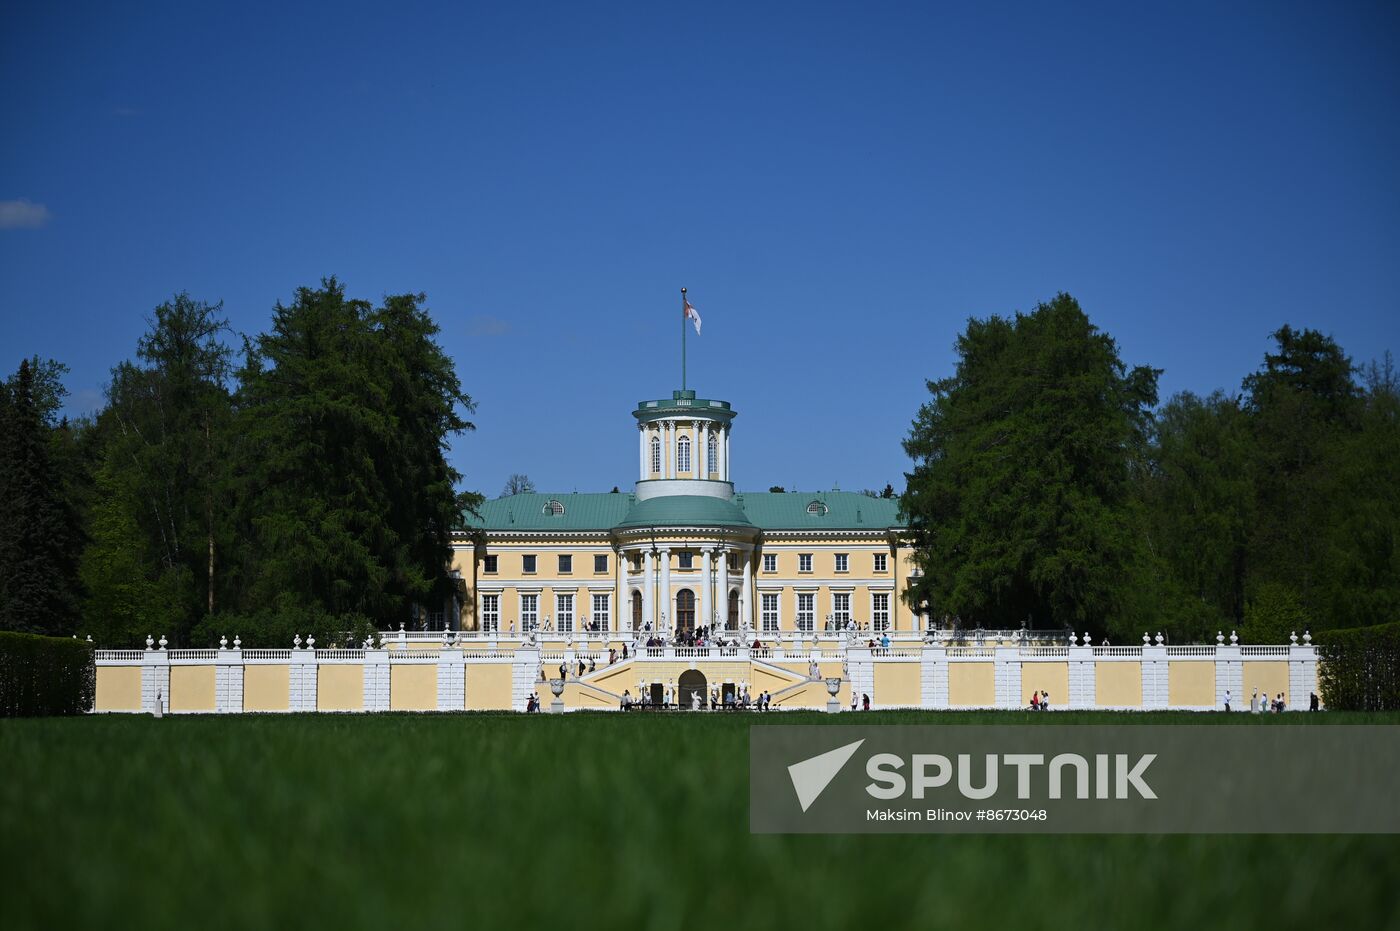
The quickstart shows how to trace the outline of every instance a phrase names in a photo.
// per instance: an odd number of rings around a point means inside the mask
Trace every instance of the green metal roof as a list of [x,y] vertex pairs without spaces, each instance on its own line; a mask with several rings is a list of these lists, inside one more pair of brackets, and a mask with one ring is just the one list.
[[690,417],[727,422],[733,419],[736,415],[729,402],[717,400],[697,398],[695,390],[677,390],[672,392],[672,399],[647,400],[639,401],[633,416],[643,423],[665,418]]
[[[621,493],[556,494],[528,493],[486,501],[480,508],[481,520],[469,519],[468,525],[495,532],[526,531],[597,532],[642,526],[718,526],[757,527],[764,530],[881,530],[899,526],[898,499],[880,499],[850,491],[798,492],[781,493],[753,492],[737,494],[732,502],[705,496],[664,496],[636,502],[633,495]],[[547,512],[550,500],[564,506],[562,515]],[[814,501],[821,505],[814,514],[807,509]]]
[[728,526],[749,527],[753,526],[742,510],[732,503],[717,497],[690,495],[673,495],[653,498],[637,503],[618,526],[624,528],[654,526]]

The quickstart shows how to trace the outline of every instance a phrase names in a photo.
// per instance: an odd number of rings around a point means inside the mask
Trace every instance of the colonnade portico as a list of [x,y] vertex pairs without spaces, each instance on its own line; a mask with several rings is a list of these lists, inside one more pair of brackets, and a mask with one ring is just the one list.
[[[728,625],[729,598],[731,591],[739,592],[739,626],[743,625],[751,599],[753,562],[751,545],[731,542],[722,543],[686,541],[636,545],[623,544],[619,548],[619,558],[630,564],[635,558],[641,567],[640,575],[624,573],[625,600],[630,603],[632,591],[640,591],[642,601],[642,626],[650,624],[653,631],[677,630],[676,601],[679,591],[690,589],[696,598],[695,625],[725,629]],[[698,557],[699,565],[690,571],[672,570],[672,562],[679,552],[689,552]],[[631,624],[630,617],[625,621],[618,617],[618,629]],[[733,577],[733,572],[741,573],[739,580]]]
[[[687,420],[679,419],[658,420],[639,424],[639,471],[644,480],[675,480],[683,477],[698,480],[730,481],[730,428],[728,424],[720,424],[699,418]],[[689,460],[685,468],[681,467],[679,456],[680,441],[683,436],[689,441]],[[709,447],[712,438],[716,444],[714,469],[710,468]],[[655,463],[651,454],[653,440],[659,445],[659,463]]]

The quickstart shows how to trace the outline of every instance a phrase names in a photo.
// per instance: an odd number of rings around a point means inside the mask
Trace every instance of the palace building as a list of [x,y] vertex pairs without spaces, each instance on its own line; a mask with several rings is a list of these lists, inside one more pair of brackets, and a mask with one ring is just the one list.
[[728,402],[698,398],[694,390],[677,390],[667,399],[641,401],[632,413],[637,422],[638,476],[632,493],[519,494],[485,502],[471,532],[456,536],[453,567],[467,590],[461,609],[461,629],[513,633],[653,632],[673,636],[699,627],[767,636],[846,630],[851,625],[867,631],[917,632],[921,623],[900,598],[912,568],[909,549],[901,544],[897,501],[851,492],[736,492],[731,470],[731,434],[737,413]]

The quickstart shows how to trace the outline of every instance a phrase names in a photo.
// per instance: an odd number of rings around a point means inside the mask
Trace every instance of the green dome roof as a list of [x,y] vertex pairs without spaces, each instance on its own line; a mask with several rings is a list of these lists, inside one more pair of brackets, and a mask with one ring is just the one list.
[[687,495],[673,495],[653,498],[634,504],[618,527],[622,528],[652,526],[728,526],[749,527],[753,526],[740,508],[731,502],[716,497]]

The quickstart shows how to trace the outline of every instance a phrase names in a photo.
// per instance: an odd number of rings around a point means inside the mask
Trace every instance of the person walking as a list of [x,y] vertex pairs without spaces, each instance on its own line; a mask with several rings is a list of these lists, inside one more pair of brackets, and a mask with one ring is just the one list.
[[1227,688],[1224,694],[1224,711],[1228,714],[1231,710],[1231,691]]

